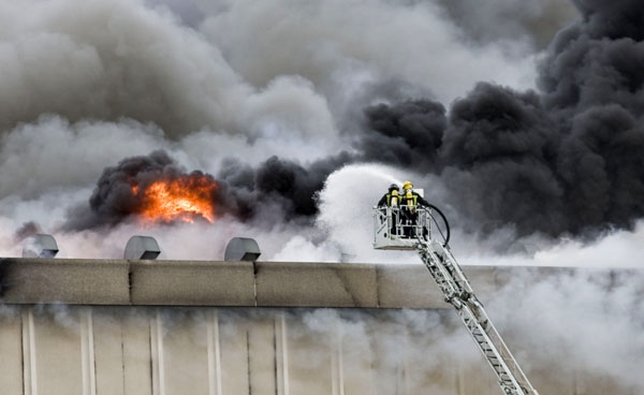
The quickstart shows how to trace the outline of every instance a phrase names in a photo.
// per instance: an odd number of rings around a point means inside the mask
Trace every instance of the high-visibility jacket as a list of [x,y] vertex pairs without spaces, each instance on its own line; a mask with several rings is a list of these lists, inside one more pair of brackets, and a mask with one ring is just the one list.
[[410,212],[414,212],[417,205],[425,206],[429,205],[427,201],[421,196],[417,193],[410,189],[402,195],[401,205],[407,206]]

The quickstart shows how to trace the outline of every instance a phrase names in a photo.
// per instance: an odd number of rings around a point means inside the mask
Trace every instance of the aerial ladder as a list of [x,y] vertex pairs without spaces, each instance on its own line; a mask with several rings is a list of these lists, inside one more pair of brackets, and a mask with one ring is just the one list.
[[[505,395],[538,395],[489,318],[482,304],[476,296],[467,278],[451,252],[448,245],[450,234],[448,222],[442,212],[431,204],[430,207],[374,207],[374,248],[389,250],[416,250],[445,297],[445,301],[454,307],[463,323],[497,377],[500,387]],[[411,221],[408,214],[413,209],[415,213],[415,221]],[[436,219],[440,219],[441,227]],[[432,235],[435,231],[439,235]]]

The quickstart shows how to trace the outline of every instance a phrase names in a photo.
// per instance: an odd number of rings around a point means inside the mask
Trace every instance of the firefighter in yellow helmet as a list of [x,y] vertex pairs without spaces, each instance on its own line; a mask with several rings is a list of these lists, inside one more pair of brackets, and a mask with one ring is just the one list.
[[412,229],[416,224],[418,215],[417,208],[419,206],[430,207],[429,203],[421,196],[413,190],[413,184],[409,181],[405,181],[403,184],[400,200],[402,221],[407,224],[404,229],[405,236],[410,237],[412,236]]
[[391,184],[388,189],[387,193],[385,193],[379,201],[377,206],[383,208],[383,213],[385,207],[391,207],[391,226],[390,231],[391,236],[395,237],[397,234],[398,217],[399,219],[398,213],[400,202],[400,198],[399,189],[397,184]]

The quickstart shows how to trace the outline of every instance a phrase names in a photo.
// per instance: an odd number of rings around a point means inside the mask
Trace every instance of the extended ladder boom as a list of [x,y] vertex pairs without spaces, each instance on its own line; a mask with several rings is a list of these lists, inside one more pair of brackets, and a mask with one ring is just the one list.
[[455,307],[462,321],[498,378],[501,387],[505,394],[512,395],[539,395],[532,386],[523,372],[487,315],[482,305],[474,293],[468,280],[448,248],[433,240],[427,240],[418,236],[418,252],[425,265],[445,296],[445,300]]

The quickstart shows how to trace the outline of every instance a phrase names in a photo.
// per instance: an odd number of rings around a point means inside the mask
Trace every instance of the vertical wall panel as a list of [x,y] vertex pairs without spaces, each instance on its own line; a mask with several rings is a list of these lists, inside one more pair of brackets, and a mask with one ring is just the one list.
[[[431,313],[348,309],[314,309],[274,310],[246,308],[223,309],[201,308],[24,306],[8,308],[0,316],[0,387],[2,395],[199,395],[247,394],[264,395],[353,395],[358,394],[409,395],[423,393],[447,395],[492,395],[500,393],[495,376],[466,333],[441,318],[435,320]],[[587,370],[582,366],[571,367],[560,361],[535,360],[527,358],[533,365],[525,365],[529,377],[541,394],[562,395],[634,395],[639,393],[624,387],[616,377]]]
[[129,308],[125,312],[121,311],[122,323],[122,350],[123,382],[124,394],[131,395],[143,395],[152,394],[151,348],[150,333],[150,313],[142,308]]
[[92,322],[94,349],[94,361],[93,366],[95,370],[96,392],[97,395],[125,395],[125,383],[123,351],[123,320],[118,311],[112,308],[99,308],[92,309]]
[[275,395],[277,390],[276,383],[277,376],[276,355],[276,337],[274,319],[272,315],[269,317],[259,317],[254,320],[253,324],[248,327],[249,371],[250,390],[253,395]]
[[208,309],[206,313],[206,327],[207,331],[206,335],[208,362],[208,395],[223,395],[222,380],[221,343],[219,331],[219,316],[216,309]]
[[20,310],[11,308],[5,308],[0,313],[0,365],[2,369],[0,376],[0,387],[3,395],[21,395],[23,391],[22,344],[21,340],[22,334]]
[[81,359],[82,395],[96,395],[96,373],[95,366],[96,366],[94,342],[93,315],[93,311],[89,308],[84,308],[80,310],[80,321]]
[[[538,367],[527,364],[522,365],[531,383],[540,394],[567,395],[580,395],[623,394],[619,389],[618,385],[613,386],[613,390],[605,393],[598,388],[592,389],[588,392],[583,391],[579,392],[575,390],[575,378],[574,371],[575,367],[554,358],[552,360],[546,361],[546,365],[542,365],[541,369]],[[521,361],[527,359],[518,353],[517,358]]]
[[[458,373],[458,383],[459,395],[479,395],[496,395],[500,393],[500,388],[496,380],[496,376],[490,367],[489,368],[487,362],[482,356],[472,363],[465,363],[460,366],[456,366]],[[475,347],[474,342],[471,347]]]
[[164,363],[164,371],[166,395],[209,395],[208,344],[207,340],[206,313],[193,308],[177,310],[173,309],[166,309],[161,316],[162,320]]
[[221,366],[222,386],[223,394],[250,394],[250,386],[249,355],[248,351],[249,340],[248,331],[252,322],[248,316],[239,310],[222,310],[218,316],[219,326],[219,332],[221,348]]
[[165,362],[164,332],[160,309],[156,309],[153,315],[150,319],[150,344],[151,366],[152,390],[152,395],[166,395]]
[[[620,387],[619,380],[613,377],[609,377],[606,373],[578,370],[575,375],[576,376],[574,388],[575,395],[600,394],[609,394],[613,395],[617,392],[615,390]],[[622,390],[619,394],[632,395],[640,395],[643,393],[634,387],[629,390]],[[637,375],[637,378],[641,376],[641,372],[628,372],[629,375]]]
[[32,351],[35,351],[36,379],[37,386],[32,388],[32,395],[60,395],[83,394],[83,388],[80,317],[78,309],[73,309],[66,306],[49,306],[42,309],[34,309],[33,313],[34,329],[34,341]]
[[372,357],[372,350],[365,326],[358,325],[354,322],[343,321],[337,320],[333,329],[335,336],[335,356],[334,369],[337,365],[338,377],[341,381],[337,390],[342,394],[346,395],[367,393],[372,394],[378,393],[374,384],[374,376],[372,368],[374,361]]
[[22,336],[21,341],[22,349],[23,383],[25,395],[36,395],[38,386],[37,379],[36,348],[34,314],[32,308],[22,311],[22,319],[21,332]]
[[328,332],[328,328],[335,325],[336,316],[329,310],[316,311],[303,311],[300,315],[290,314],[285,318],[288,325],[287,342],[289,387],[290,395],[334,395],[338,393],[337,383],[333,382],[332,358],[335,351],[334,335]]
[[289,366],[288,343],[287,336],[288,330],[284,312],[280,312],[275,318],[274,326],[275,328],[275,349],[276,371],[276,395],[290,395],[289,378],[290,376],[288,366]]

